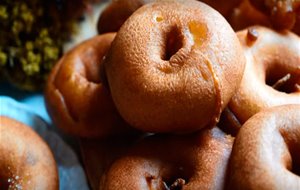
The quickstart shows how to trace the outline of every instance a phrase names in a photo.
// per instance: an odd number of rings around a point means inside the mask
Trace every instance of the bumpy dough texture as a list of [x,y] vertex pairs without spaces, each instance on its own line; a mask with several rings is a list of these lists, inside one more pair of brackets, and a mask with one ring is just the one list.
[[135,146],[126,154],[116,161],[111,167],[100,183],[100,190],[113,190],[117,189],[132,190],[142,189],[161,190],[169,189],[194,190],[198,189],[207,190],[211,189],[220,190],[224,188],[228,163],[231,152],[233,142],[233,138],[225,134],[217,128],[206,129],[198,133],[186,136],[157,136],[147,137]]
[[257,39],[250,40],[254,37],[247,37],[250,35],[247,29],[239,32],[237,34],[244,49],[247,61],[243,78],[239,89],[233,97],[229,104],[229,108],[237,117],[242,124],[253,115],[261,110],[265,108],[286,104],[300,104],[300,38],[291,32],[278,33],[265,27],[255,26],[251,30],[257,33]]
[[103,58],[107,52],[116,34],[111,33],[108,34],[97,36],[79,45],[62,57],[51,73],[48,80],[45,96],[48,111],[55,124],[66,132],[77,136],[86,137],[103,137],[109,135],[126,131],[127,127],[117,112],[110,96],[109,91],[103,86],[103,80],[100,76],[101,68],[101,63]]
[[300,105],[284,105],[267,109],[257,114],[248,120],[242,127],[235,140],[229,166],[229,189],[254,190],[258,189],[263,190],[279,190],[286,189],[293,190],[300,189],[300,179],[299,175],[300,169],[300,156],[299,152],[300,134]]
[[224,18],[217,12],[205,4],[193,0],[183,1],[166,0],[145,5],[134,13],[124,24],[119,31],[104,62],[108,80],[112,96],[118,110],[125,120],[135,127],[149,132],[189,132],[197,130],[209,125],[213,126],[218,120],[221,112],[228,102],[239,85],[244,70],[245,58],[241,47],[236,35]]
[[50,190],[58,190],[59,188],[57,167],[51,151],[46,143],[29,127],[8,117],[0,116],[0,189],[22,189],[41,190],[45,189]]

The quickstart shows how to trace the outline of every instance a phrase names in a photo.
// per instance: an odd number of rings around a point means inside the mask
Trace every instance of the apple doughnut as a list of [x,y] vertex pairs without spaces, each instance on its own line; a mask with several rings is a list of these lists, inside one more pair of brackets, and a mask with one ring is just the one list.
[[234,32],[228,23],[219,13],[203,3],[194,0],[184,1],[169,1],[157,2],[145,5],[136,11],[123,25],[116,36],[111,48],[104,61],[104,65],[113,100],[119,112],[126,121],[133,126],[144,131],[153,132],[168,132],[183,133],[195,131],[207,126],[214,126],[218,120],[222,111],[238,87],[243,74],[245,59],[241,46]]
[[44,189],[51,190],[59,190],[58,174],[57,167],[51,151],[46,143],[29,127],[17,121],[0,115],[0,190],[31,189],[40,190]]
[[230,110],[234,113],[240,122],[243,123],[253,115],[261,110],[265,108],[286,104],[300,104],[300,38],[296,35],[290,32],[278,33],[268,28],[256,26],[239,32],[237,34],[244,49],[247,61],[243,78],[239,89],[233,97],[229,105]]
[[276,190],[286,189],[293,190],[300,189],[300,161],[299,147],[300,141],[300,105],[286,105],[282,106],[274,107],[262,111],[250,118],[242,127],[235,140],[229,166],[229,189],[256,190],[256,189],[265,190],[273,189]]
[[194,190],[198,189],[207,190],[211,189],[222,190],[225,184],[225,178],[227,171],[227,166],[231,152],[233,142],[233,138],[225,134],[217,128],[206,129],[198,133],[186,136],[150,136],[140,142],[135,146],[125,155],[114,162],[100,183],[100,190],[109,190],[122,189],[126,190],[149,189],[155,190],[170,189]]
[[101,62],[115,36],[116,35],[111,33],[95,37],[79,45],[62,57],[53,70],[48,80],[45,96],[48,111],[54,122],[58,127],[71,134],[83,137],[103,137],[107,135],[124,132],[127,128],[118,114],[112,101],[109,92],[103,85],[103,80],[100,76],[100,72]]

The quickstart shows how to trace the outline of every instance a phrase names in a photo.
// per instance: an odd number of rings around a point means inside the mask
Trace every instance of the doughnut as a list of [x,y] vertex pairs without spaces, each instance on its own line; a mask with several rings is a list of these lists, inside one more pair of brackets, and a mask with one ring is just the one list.
[[[125,0],[114,0],[107,6],[101,14],[99,18],[97,26],[98,30],[98,33],[101,34],[109,32],[117,32],[126,20],[139,8],[146,4],[154,2],[159,0],[129,0],[131,1]],[[211,6],[218,11],[225,17],[229,16],[233,9],[238,6],[241,2],[243,0],[232,0],[226,1],[210,0],[200,0],[203,2]],[[185,0],[177,0],[182,2]]]
[[122,156],[137,142],[141,139],[144,138],[145,134],[128,134],[124,135],[120,135],[111,137],[104,139],[80,139],[80,150],[82,157],[82,161],[84,165],[86,174],[88,178],[91,189],[99,189],[100,178],[101,179],[103,175],[106,175],[106,172],[109,168],[112,163],[116,160]]
[[247,61],[243,78],[240,87],[232,98],[228,106],[242,124],[253,115],[261,110],[269,107],[287,104],[300,104],[300,38],[296,35],[290,32],[279,33],[267,28],[259,26],[254,26],[239,32],[237,34],[244,49]]
[[29,127],[24,124],[10,118],[4,116],[0,116],[0,185],[0,189],[5,190],[33,189],[40,190],[44,189],[51,190],[58,190],[59,188],[57,167],[51,151],[46,143]]
[[217,122],[221,113],[238,87],[243,74],[245,59],[242,48],[234,32],[228,23],[219,13],[203,3],[194,0],[180,1],[169,0],[157,2],[145,5],[136,11],[123,25],[119,31],[103,63],[113,100],[120,114],[130,125],[143,131],[154,132],[186,133],[195,131],[207,126],[214,126]]
[[101,62],[116,34],[108,34],[97,36],[82,43],[66,54],[61,58],[52,71],[48,79],[45,95],[47,109],[55,125],[62,129],[67,133],[82,137],[102,137],[123,132],[127,130],[127,127],[117,112],[110,96],[109,92],[105,86],[105,77],[100,78],[101,66]]
[[231,13],[227,18],[230,24],[235,31],[238,31],[246,28],[250,26],[257,25],[261,25],[270,27],[272,25],[271,24],[267,16],[262,13],[255,8],[249,1],[250,0],[243,0],[241,4],[239,6],[235,7]]
[[300,13],[300,0],[250,0],[250,1],[257,9],[263,13],[268,16],[274,28],[279,30],[286,29],[292,29],[297,21],[297,17],[299,17]]
[[223,190],[225,183],[225,178],[227,171],[227,166],[231,152],[233,142],[233,138],[225,134],[217,128],[205,129],[201,132],[185,136],[172,136],[168,135],[154,136],[147,137],[138,143],[124,155],[113,163],[106,175],[103,176],[100,185],[100,190],[107,190],[124,189],[128,190],[147,189],[178,189],[191,190],[200,189],[204,190],[207,189]]
[[98,33],[101,34],[109,32],[117,32],[130,15],[134,12],[139,8],[144,5],[152,2],[156,0],[129,0],[131,1],[125,0],[114,0],[104,9],[99,18],[97,25]]
[[252,117],[243,125],[235,140],[229,164],[228,189],[244,189],[242,190],[255,189],[265,190],[268,189],[286,189],[293,190],[300,189],[300,161],[299,147],[300,141],[300,105],[284,105],[263,110]]

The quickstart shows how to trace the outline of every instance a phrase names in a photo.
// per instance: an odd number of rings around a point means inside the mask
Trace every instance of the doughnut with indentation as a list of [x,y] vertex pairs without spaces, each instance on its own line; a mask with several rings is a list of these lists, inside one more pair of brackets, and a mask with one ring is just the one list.
[[130,190],[151,189],[160,190],[171,189],[194,190],[198,189],[205,190],[223,190],[225,184],[229,158],[231,153],[233,138],[225,134],[217,128],[205,129],[201,132],[185,136],[153,136],[147,137],[133,147],[124,155],[113,163],[106,175],[104,175],[100,183],[100,190],[110,190],[123,189]]
[[300,139],[300,105],[284,105],[263,110],[252,117],[242,126],[235,140],[229,164],[229,173],[228,177],[229,181],[227,189],[256,190],[256,189],[265,190],[273,189],[276,190],[286,189],[293,190],[300,189],[300,179],[299,175],[300,169],[300,153],[299,149]]
[[113,100],[121,116],[134,127],[149,132],[164,132],[183,133],[195,131],[207,126],[214,126],[218,120],[222,111],[238,87],[243,74],[245,59],[241,46],[235,33],[225,19],[215,10],[203,3],[191,0],[187,1],[172,1],[161,1],[145,5],[138,10],[126,21],[117,34],[110,50],[104,61],[104,65]]
[[300,104],[300,38],[296,35],[287,31],[280,33],[264,27],[258,26],[254,26],[239,32],[237,34],[244,49],[247,61],[243,78],[240,87],[229,103],[229,108],[242,124],[253,115],[261,110],[269,107],[287,104]]
[[104,137],[109,135],[118,134],[127,131],[127,126],[123,121],[117,112],[110,96],[109,90],[105,86],[105,77],[100,78],[102,60],[109,48],[115,36],[114,32],[113,33],[97,36],[86,41],[77,46],[69,52],[64,55],[56,65],[48,79],[45,95],[45,98],[48,111],[55,125],[62,129],[66,132],[81,137]]

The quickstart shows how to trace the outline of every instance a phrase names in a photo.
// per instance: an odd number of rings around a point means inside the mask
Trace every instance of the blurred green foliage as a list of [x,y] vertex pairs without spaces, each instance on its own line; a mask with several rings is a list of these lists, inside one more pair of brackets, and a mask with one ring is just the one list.
[[54,3],[56,1],[26,0],[1,0],[0,3],[0,75],[2,79],[7,80],[19,88],[26,90],[41,90],[45,83],[47,77],[56,62],[62,54],[62,46],[69,39],[70,35],[76,31],[75,26],[76,20],[73,18],[68,20],[64,14],[63,16],[63,10]]

